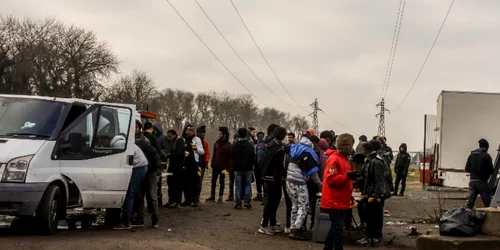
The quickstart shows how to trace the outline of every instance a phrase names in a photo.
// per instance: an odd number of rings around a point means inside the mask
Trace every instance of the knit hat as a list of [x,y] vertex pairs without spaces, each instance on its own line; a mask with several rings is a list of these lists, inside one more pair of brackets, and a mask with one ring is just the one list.
[[359,138],[360,141],[367,141],[367,136],[365,135],[361,135]]
[[198,127],[196,132],[199,133],[206,133],[206,125],[201,125],[203,126]]
[[233,135],[233,139],[235,139],[240,137],[238,132],[235,132],[234,137]]

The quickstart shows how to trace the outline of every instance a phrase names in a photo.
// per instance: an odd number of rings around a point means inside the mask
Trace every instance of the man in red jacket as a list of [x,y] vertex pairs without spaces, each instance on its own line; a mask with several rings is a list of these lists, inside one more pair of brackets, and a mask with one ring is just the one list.
[[353,188],[352,181],[354,177],[351,171],[351,166],[349,162],[349,157],[352,153],[354,142],[354,137],[349,134],[340,134],[336,140],[336,148],[339,150],[333,150],[329,149],[326,153],[328,157],[324,170],[321,203],[321,207],[324,211],[329,213],[331,226],[325,241],[324,250],[343,250],[342,239],[345,211],[350,209],[352,192]]

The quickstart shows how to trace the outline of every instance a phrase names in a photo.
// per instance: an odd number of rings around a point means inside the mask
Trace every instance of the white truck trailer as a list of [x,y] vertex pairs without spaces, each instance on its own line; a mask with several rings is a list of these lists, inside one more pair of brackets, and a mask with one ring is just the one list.
[[458,92],[460,91],[442,91],[437,100],[437,126],[436,130],[437,136],[436,141],[439,146],[437,159],[439,175],[443,185],[449,187],[465,188],[468,187],[469,177],[465,170],[465,164],[470,152],[478,147],[478,141],[482,138],[488,140],[490,147],[489,152],[494,161],[497,153],[496,150],[500,142],[500,117],[498,109],[500,106],[500,93]]

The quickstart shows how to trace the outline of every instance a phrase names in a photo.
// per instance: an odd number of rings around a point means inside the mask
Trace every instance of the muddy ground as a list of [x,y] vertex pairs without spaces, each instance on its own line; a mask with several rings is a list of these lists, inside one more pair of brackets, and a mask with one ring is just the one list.
[[[0,250],[7,249],[34,249],[38,250],[79,249],[177,249],[181,250],[212,249],[274,249],[279,250],[302,249],[323,249],[322,244],[311,242],[299,242],[288,239],[286,235],[269,236],[257,234],[262,212],[262,206],[255,202],[252,209],[233,210],[234,203],[217,204],[204,202],[197,208],[161,209],[161,215],[160,228],[154,229],[147,227],[134,229],[127,231],[116,231],[97,225],[89,229],[62,230],[53,236],[39,236],[28,233],[16,233],[9,229],[0,229]],[[444,201],[443,209],[448,209],[465,204],[466,192],[450,192],[422,191],[421,185],[417,182],[410,182],[407,189],[406,197],[393,197],[386,202],[386,209],[390,210],[390,216],[385,217],[384,238],[384,245],[378,249],[415,249],[416,236],[407,236],[411,232],[410,227],[416,227],[418,232],[424,234],[437,232],[435,224],[430,223],[435,211],[440,207],[438,200]],[[203,191],[202,200],[206,199],[209,188],[209,175],[206,175]],[[349,237],[346,233],[345,241],[346,249],[363,249],[349,242]],[[284,222],[284,201],[280,206],[278,221]],[[351,232],[351,237],[356,239],[360,237],[359,233]]]

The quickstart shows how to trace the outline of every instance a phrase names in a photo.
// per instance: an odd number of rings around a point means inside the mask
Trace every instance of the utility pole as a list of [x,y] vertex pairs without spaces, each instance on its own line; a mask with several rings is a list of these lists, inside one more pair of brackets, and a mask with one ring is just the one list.
[[315,134],[319,134],[318,116],[318,111],[324,112],[318,107],[318,101],[316,97],[315,100],[312,104],[308,105],[313,108],[313,112],[309,115],[313,118],[313,127]]
[[386,107],[385,109],[385,102],[383,97],[380,102],[375,106],[380,108],[380,109],[379,113],[375,115],[379,118],[378,134],[377,135],[381,136],[385,136],[385,113],[386,111],[390,113],[390,109],[389,111]]

